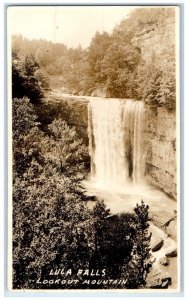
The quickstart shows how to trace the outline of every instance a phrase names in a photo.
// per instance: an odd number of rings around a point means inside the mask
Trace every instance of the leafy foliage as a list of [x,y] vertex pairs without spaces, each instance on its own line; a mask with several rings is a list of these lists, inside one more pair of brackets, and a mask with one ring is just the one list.
[[136,89],[136,95],[137,99],[144,100],[146,104],[150,107],[154,107],[161,106],[166,107],[167,110],[172,111],[175,109],[176,103],[175,101],[176,97],[176,91],[175,68],[175,55],[173,49],[171,49],[171,52],[169,52],[165,59],[167,63],[162,65],[157,62],[157,58],[154,54],[150,61],[146,63],[147,62],[142,61],[140,65],[138,66],[136,74],[134,81],[135,91]]
[[[37,72],[39,68],[39,66],[32,55],[30,56],[27,55],[23,57],[19,57],[17,52],[13,52],[12,67],[12,93],[13,97],[17,98],[21,98],[25,96],[29,98],[32,102],[36,102],[38,100],[43,97],[42,83],[40,83],[42,79],[37,78]],[[44,78],[43,81],[44,83]]]
[[[42,272],[44,266],[46,266],[46,262],[53,263],[57,255],[61,240],[67,236],[66,243],[72,231],[89,216],[88,210],[83,202],[81,197],[82,193],[77,182],[78,178],[84,179],[84,165],[81,161],[82,151],[86,151],[77,137],[75,131],[70,129],[63,121],[59,120],[54,121],[49,127],[49,131],[50,137],[39,130],[37,126],[34,110],[28,99],[15,99],[13,102],[13,119],[14,145],[13,149],[14,165],[14,187],[13,194],[14,238],[13,242],[14,248],[14,261],[15,279],[14,284],[17,288],[27,286],[29,280],[36,276],[36,272]],[[66,245],[71,247],[71,242]],[[72,163],[73,169],[69,168]],[[65,148],[67,144],[70,148]],[[32,275],[30,279],[30,272]]]
[[[103,268],[107,270],[105,278],[129,278],[123,288],[134,286],[138,288],[143,284],[149,269],[144,259],[149,259],[149,237],[147,237],[148,219],[148,209],[143,204],[135,209],[136,214],[125,214],[113,216],[103,202],[97,202],[93,209],[89,209],[85,200],[89,199],[84,194],[81,181],[87,177],[85,162],[86,149],[77,135],[74,128],[70,128],[61,118],[54,119],[48,127],[48,131],[42,132],[39,128],[34,108],[27,98],[13,100],[13,180],[13,285],[15,289],[62,288],[62,286],[52,285],[45,285],[37,283],[37,278],[41,281],[53,279],[50,273],[50,269],[71,269],[73,278],[78,278],[77,271],[80,269]],[[90,285],[82,286],[79,283],[73,287],[65,284],[64,288],[90,288]],[[140,273],[139,282],[137,276],[133,276],[135,270]],[[128,268],[134,263],[134,268]],[[88,280],[95,278],[88,276]],[[142,252],[140,247],[145,247]],[[79,279],[83,279],[82,275]]]
[[112,97],[129,98],[134,98],[135,94],[134,87],[132,83],[135,70],[139,62],[140,58],[140,49],[136,47],[123,44],[113,43],[109,48],[102,62],[102,73],[105,74],[106,82],[106,86],[109,93]]
[[129,268],[127,273],[128,279],[129,277],[128,286],[131,288],[136,288],[137,285],[141,287],[142,287],[146,284],[147,274],[148,274],[153,262],[150,258],[150,243],[151,235],[148,231],[149,225],[148,220],[149,222],[149,216],[148,209],[149,211],[149,206],[144,204],[143,200],[142,200],[140,205],[137,204],[134,210],[136,214],[137,224],[135,234],[136,243],[134,243],[132,250],[132,254],[134,258],[129,265]]

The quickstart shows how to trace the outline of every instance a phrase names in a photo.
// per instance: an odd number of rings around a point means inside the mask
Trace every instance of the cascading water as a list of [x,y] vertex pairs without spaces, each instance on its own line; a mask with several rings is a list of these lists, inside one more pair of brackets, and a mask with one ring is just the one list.
[[[132,178],[134,183],[138,184],[142,184],[144,180],[145,166],[145,161],[144,140],[143,130],[144,118],[144,103],[141,101],[137,101],[127,100],[124,108],[125,114],[124,118],[125,126],[129,127],[128,128],[128,130],[131,136],[129,141],[128,142],[128,146],[130,142],[131,143],[132,155]],[[127,114],[129,115],[128,124],[126,125],[127,119]]]
[[144,179],[145,168],[144,149],[143,131],[144,105],[142,101],[110,99],[95,99],[90,101],[88,108],[88,124],[89,144],[89,148],[91,160],[91,181],[96,187],[109,190],[122,190],[132,182],[136,184],[142,183]]

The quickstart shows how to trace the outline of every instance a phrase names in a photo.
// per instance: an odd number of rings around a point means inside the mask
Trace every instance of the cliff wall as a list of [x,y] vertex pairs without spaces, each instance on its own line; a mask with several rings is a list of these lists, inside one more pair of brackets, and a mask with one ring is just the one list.
[[176,199],[176,168],[177,164],[176,159],[176,120],[175,113],[171,113],[167,111],[163,108],[157,108],[157,111],[149,110],[146,111],[146,125],[145,129],[147,145],[146,156],[146,173],[150,182],[156,186],[157,186]]
[[159,65],[160,65],[164,64],[169,51],[173,51],[171,50],[174,49],[175,45],[175,19],[173,18],[169,19],[169,23],[164,26],[159,27],[147,30],[144,31],[137,36],[132,39],[132,43],[141,49],[142,56],[145,61],[147,62],[155,56]]

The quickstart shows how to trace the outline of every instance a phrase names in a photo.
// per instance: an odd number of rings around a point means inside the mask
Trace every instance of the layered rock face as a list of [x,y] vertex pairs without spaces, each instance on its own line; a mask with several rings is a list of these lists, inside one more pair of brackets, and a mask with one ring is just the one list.
[[153,184],[157,186],[176,199],[176,168],[177,164],[176,157],[176,118],[175,113],[170,113],[164,108],[159,107],[155,110],[157,111],[149,110],[146,111],[146,121],[145,128],[147,148],[146,153],[146,173],[149,177],[149,181]]
[[156,28],[151,28],[142,32],[136,37],[132,38],[132,43],[137,46],[141,49],[142,56],[145,61],[152,59],[154,54],[158,59],[158,64],[160,65],[165,63],[165,53],[169,51],[169,47],[174,47],[175,43],[175,26],[176,26],[174,17],[172,18],[167,25]]
[[76,128],[77,133],[78,133],[80,138],[82,138],[84,144],[87,145],[89,144],[87,129],[88,127],[88,104],[89,100],[85,97],[77,96],[73,96],[66,94],[64,94],[58,91],[54,90],[48,97],[47,101],[49,106],[55,108],[55,113],[54,117],[56,117],[61,116],[67,123],[69,125]]

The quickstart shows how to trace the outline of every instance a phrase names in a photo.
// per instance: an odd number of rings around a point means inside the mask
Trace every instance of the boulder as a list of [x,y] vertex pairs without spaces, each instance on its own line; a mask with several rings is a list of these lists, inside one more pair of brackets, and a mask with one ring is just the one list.
[[169,236],[176,241],[177,241],[177,230],[174,229],[178,228],[177,223],[177,219],[174,220],[173,219],[170,223],[166,228],[166,232],[168,235]]
[[154,270],[149,274],[147,278],[147,282],[146,287],[149,288],[168,288],[168,287],[172,282],[172,281],[171,277],[169,273],[165,271],[163,271],[159,269],[160,270]]
[[163,281],[161,285],[161,288],[168,288],[168,287],[171,283],[170,284],[168,279],[167,279]]
[[156,239],[152,244],[151,247],[152,252],[154,252],[160,250],[164,243],[164,240],[161,238]]
[[170,259],[168,257],[164,256],[165,257],[161,257],[159,261],[160,264],[164,266],[168,266],[170,263]]
[[165,253],[165,256],[168,257],[177,257],[177,248],[175,247],[170,247],[172,248],[168,248]]

